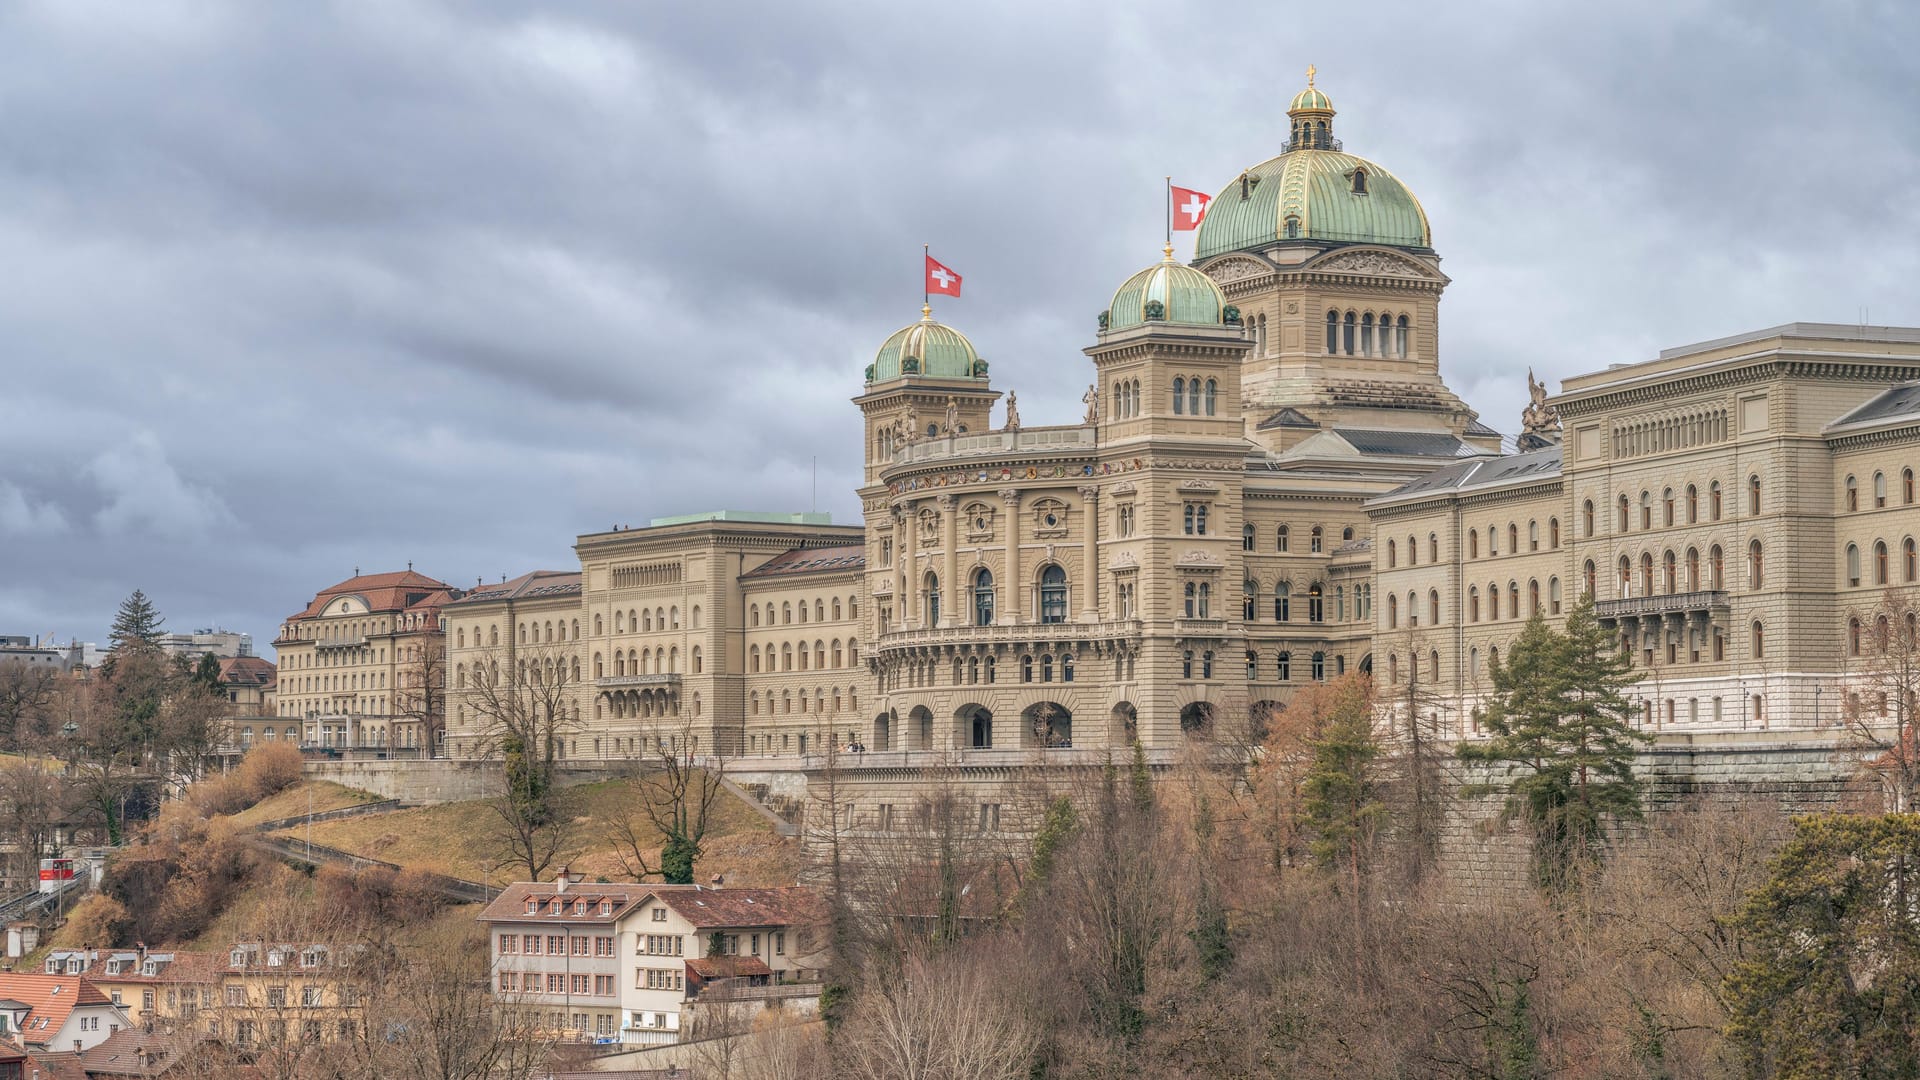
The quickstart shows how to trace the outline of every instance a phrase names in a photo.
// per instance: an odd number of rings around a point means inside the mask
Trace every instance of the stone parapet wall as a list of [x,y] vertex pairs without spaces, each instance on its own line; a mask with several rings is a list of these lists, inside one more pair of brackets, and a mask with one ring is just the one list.
[[[348,760],[307,761],[302,774],[309,780],[325,780],[410,804],[466,801],[497,796],[501,791],[501,770],[498,761],[433,759],[360,761]],[[564,786],[600,781],[615,776],[616,766],[601,762],[563,763],[559,766],[559,782]]]

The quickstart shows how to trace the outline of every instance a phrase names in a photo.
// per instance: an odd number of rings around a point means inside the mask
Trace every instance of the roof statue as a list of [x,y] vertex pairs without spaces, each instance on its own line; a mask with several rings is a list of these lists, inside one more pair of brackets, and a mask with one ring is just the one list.
[[905,441],[910,443],[918,440],[920,436],[919,425],[919,419],[917,409],[913,404],[909,402],[904,419],[905,429]]
[[1006,419],[1004,430],[1011,432],[1016,432],[1020,430],[1021,423],[1017,406],[1017,394],[1009,389],[1006,401]]
[[1097,385],[1090,385],[1082,400],[1087,404],[1087,409],[1083,423],[1088,424],[1096,424],[1099,418],[1098,394]]
[[946,403],[942,433],[950,436],[958,432],[958,408],[957,401],[953,396],[949,396]]
[[1521,450],[1540,449],[1561,442],[1562,426],[1556,407],[1548,402],[1545,384],[1537,380],[1530,367],[1527,376],[1530,401],[1522,412],[1522,431],[1518,441]]

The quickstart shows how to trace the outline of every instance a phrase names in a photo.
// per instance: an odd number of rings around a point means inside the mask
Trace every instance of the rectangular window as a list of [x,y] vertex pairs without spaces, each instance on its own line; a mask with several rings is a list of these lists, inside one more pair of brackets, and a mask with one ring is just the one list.
[[530,955],[539,955],[541,951],[540,946],[541,940],[540,935],[528,934],[523,936],[522,943],[524,953]]
[[565,937],[558,935],[547,935],[546,942],[546,950],[548,955],[566,955]]
[[773,946],[775,955],[785,955],[785,932],[775,932],[773,935]]
[[546,977],[546,992],[550,994],[561,994],[565,992],[565,975],[557,973],[548,973]]
[[589,954],[590,944],[590,939],[584,936],[579,936],[572,939],[572,954],[578,956],[585,956]]
[[571,975],[570,992],[577,995],[583,995],[588,993],[589,980],[586,974]]

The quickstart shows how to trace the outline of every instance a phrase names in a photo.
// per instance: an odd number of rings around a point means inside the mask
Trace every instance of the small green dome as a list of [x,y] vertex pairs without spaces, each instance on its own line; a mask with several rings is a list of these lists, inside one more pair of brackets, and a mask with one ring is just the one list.
[[868,371],[868,382],[892,380],[904,374],[925,377],[956,379],[986,377],[986,366],[968,339],[957,330],[934,321],[928,307],[924,307],[922,320],[894,333],[883,343]]
[[1289,107],[1289,112],[1308,111],[1321,111],[1332,112],[1333,108],[1329,98],[1321,91],[1309,86],[1294,97]]
[[1223,294],[1210,276],[1189,266],[1174,262],[1170,245],[1163,261],[1133,275],[1118,288],[1110,305],[1106,326],[1110,330],[1128,329],[1151,321],[1177,325],[1222,326],[1226,302]]

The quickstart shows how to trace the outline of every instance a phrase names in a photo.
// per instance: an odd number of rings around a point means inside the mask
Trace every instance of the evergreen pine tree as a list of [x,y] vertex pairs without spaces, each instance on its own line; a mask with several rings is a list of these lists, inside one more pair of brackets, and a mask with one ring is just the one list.
[[1309,850],[1322,867],[1342,867],[1357,879],[1364,872],[1373,839],[1386,822],[1388,812],[1376,763],[1382,749],[1373,729],[1372,707],[1363,685],[1356,681],[1339,695],[1319,737],[1312,742],[1313,759],[1303,786],[1305,823],[1314,837]]
[[1466,761],[1505,767],[1511,781],[1470,787],[1468,794],[1502,791],[1507,795],[1506,816],[1524,819],[1533,830],[1535,881],[1551,891],[1573,884],[1580,868],[1595,854],[1607,819],[1637,819],[1642,812],[1640,789],[1631,771],[1635,752],[1650,738],[1630,728],[1631,704],[1623,691],[1633,680],[1627,658],[1619,650],[1615,637],[1598,624],[1590,595],[1571,609],[1564,632],[1554,632],[1536,613],[1515,642],[1506,661],[1491,666],[1492,695],[1483,718],[1494,737],[1460,745],[1459,756]]
[[141,590],[137,589],[120,604],[110,632],[110,651],[117,653],[127,650],[142,651],[157,647],[164,619]]

